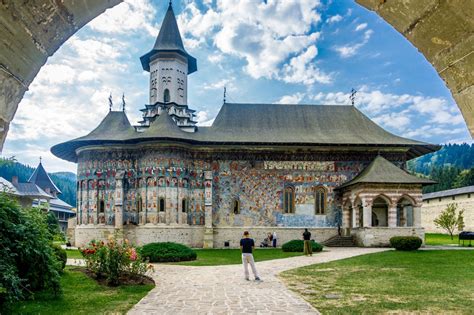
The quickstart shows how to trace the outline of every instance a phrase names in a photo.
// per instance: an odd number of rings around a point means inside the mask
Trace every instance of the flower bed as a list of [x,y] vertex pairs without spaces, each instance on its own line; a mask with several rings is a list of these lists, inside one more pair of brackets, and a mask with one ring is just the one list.
[[101,282],[105,279],[106,284],[112,286],[132,282],[137,284],[138,279],[143,279],[142,283],[147,283],[149,279],[145,276],[149,271],[153,270],[153,266],[147,263],[140,255],[135,248],[126,240],[120,243],[112,237],[107,243],[103,242],[91,241],[87,247],[79,249],[86,262],[86,266],[88,274],[92,275]]

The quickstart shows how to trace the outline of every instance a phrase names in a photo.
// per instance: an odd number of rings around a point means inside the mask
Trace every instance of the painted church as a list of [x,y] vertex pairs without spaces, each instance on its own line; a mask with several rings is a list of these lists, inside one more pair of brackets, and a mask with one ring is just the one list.
[[197,71],[197,60],[185,50],[173,10],[170,3],[153,48],[140,58],[143,69],[150,73],[149,102],[141,109],[143,119],[136,125],[132,125],[124,112],[111,109],[97,127],[85,136],[56,145],[51,150],[56,157],[77,163],[77,214],[73,236],[76,246],[81,246],[93,239],[107,239],[109,235],[116,234],[138,244],[163,241],[175,241],[195,247],[237,247],[243,230],[249,230],[258,242],[270,232],[277,232],[279,243],[300,238],[303,228],[309,228],[315,240],[322,242],[342,236],[350,237],[358,246],[374,246],[387,245],[389,237],[396,235],[423,235],[421,221],[422,185],[434,183],[410,174],[404,169],[408,160],[438,150],[439,146],[400,137],[388,132],[373,122],[354,106],[262,104],[224,103],[212,125],[205,127],[196,125],[195,112],[187,104],[187,77]]

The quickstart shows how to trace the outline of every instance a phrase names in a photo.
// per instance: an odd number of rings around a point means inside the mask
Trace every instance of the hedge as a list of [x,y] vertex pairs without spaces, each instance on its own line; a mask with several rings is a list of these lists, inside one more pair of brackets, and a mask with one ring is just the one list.
[[67,255],[66,250],[64,250],[60,245],[56,245],[56,244],[52,246],[53,250],[54,253],[57,259],[61,264],[61,270],[63,270],[65,268],[67,260]]
[[422,244],[422,239],[416,236],[396,236],[391,238],[390,239],[390,243],[392,247],[398,250],[409,251],[413,250],[417,250]]
[[[304,250],[304,241],[302,240],[292,240],[282,245],[282,250],[285,252],[303,252]],[[312,248],[313,252],[318,252],[322,251],[323,247],[322,245],[314,241],[311,241]]]
[[143,257],[151,262],[174,262],[195,260],[197,256],[196,252],[190,248],[184,245],[176,243],[170,242],[163,242],[161,243],[153,243],[147,244],[140,248],[140,252]]

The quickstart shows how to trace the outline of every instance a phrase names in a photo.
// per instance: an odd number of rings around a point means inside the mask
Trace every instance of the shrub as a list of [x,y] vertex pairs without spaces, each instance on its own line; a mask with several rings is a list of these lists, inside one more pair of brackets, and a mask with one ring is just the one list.
[[152,243],[144,245],[140,250],[142,256],[148,258],[150,262],[174,262],[195,260],[197,256],[196,252],[184,245],[176,243],[168,242],[161,243]]
[[[303,252],[304,250],[304,241],[302,240],[292,240],[282,245],[282,250],[285,252]],[[322,251],[323,247],[322,245],[314,241],[310,241],[311,244],[313,252],[318,252]]]
[[422,245],[422,241],[421,238],[414,236],[398,236],[390,238],[390,242],[391,246],[398,250],[409,251],[413,250],[417,250]]
[[108,285],[114,286],[119,285],[121,279],[131,276],[143,276],[153,267],[143,260],[141,255],[137,251],[126,239],[124,242],[119,242],[112,237],[107,243],[103,242],[91,241],[87,247],[80,249],[80,251],[86,261],[87,269],[93,273],[98,278],[105,278]]
[[64,270],[67,260],[67,254],[65,249],[64,249],[59,245],[53,245],[53,250],[55,255],[57,259],[61,264],[61,270]]
[[56,295],[60,292],[60,275],[61,267],[53,251],[51,244],[51,238],[46,221],[46,214],[39,209],[21,209],[17,202],[5,194],[1,192],[0,200],[0,304],[30,297],[37,291],[44,289],[52,289]]

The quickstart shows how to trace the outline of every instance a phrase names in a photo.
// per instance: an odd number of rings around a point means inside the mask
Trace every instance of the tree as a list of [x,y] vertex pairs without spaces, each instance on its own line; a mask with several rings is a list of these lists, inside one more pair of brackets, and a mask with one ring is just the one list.
[[458,214],[456,214],[457,204],[453,203],[452,204],[448,204],[447,208],[433,221],[437,227],[445,229],[450,235],[453,240],[453,234],[456,227],[460,231],[462,231],[464,227],[464,221],[463,217],[464,209],[460,210]]

